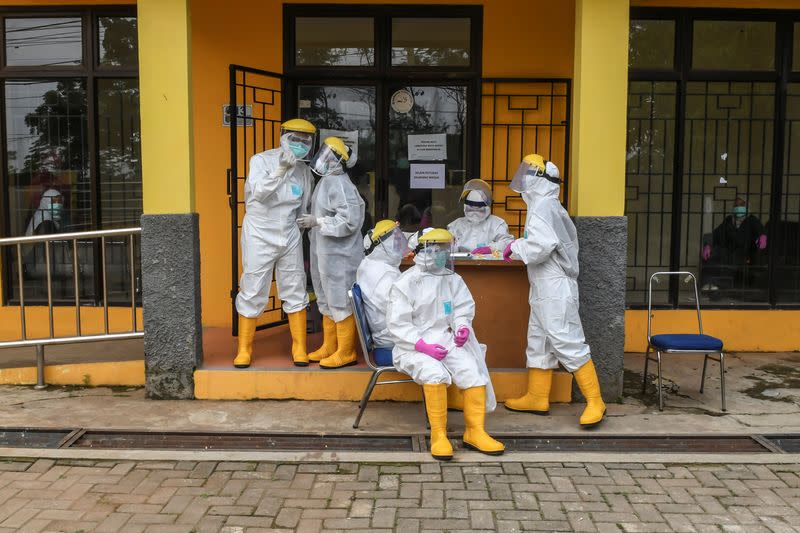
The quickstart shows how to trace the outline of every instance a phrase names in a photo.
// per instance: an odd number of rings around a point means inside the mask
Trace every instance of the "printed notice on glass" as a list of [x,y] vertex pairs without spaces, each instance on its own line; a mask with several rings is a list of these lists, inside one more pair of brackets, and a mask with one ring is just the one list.
[[352,156],[356,162],[358,158],[358,153],[359,131],[357,130],[350,131],[326,129],[319,129],[319,138],[321,143],[325,138],[333,136],[341,138],[344,143],[352,150]]
[[445,164],[410,164],[410,189],[445,189]]
[[408,135],[408,160],[433,161],[442,161],[447,159],[446,133],[440,134]]

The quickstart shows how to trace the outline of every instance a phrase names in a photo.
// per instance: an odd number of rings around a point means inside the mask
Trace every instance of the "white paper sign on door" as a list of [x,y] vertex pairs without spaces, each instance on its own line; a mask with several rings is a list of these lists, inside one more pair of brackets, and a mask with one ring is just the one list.
[[358,130],[349,131],[326,129],[320,129],[319,134],[320,144],[325,138],[333,136],[341,138],[346,145],[351,148],[352,152],[351,157],[355,157],[354,161],[357,161],[358,155],[358,148],[359,134]]
[[408,160],[437,161],[447,160],[446,134],[440,134],[408,135]]
[[445,189],[445,164],[410,164],[410,189]]

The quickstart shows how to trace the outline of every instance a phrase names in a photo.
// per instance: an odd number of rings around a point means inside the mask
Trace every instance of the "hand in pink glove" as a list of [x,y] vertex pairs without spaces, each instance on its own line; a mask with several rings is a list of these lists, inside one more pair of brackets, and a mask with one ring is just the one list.
[[759,249],[762,250],[766,249],[767,245],[767,237],[765,234],[761,234],[756,241],[756,243]]
[[703,247],[702,253],[702,257],[704,261],[708,261],[710,259],[712,250],[711,245],[707,244]]
[[492,252],[491,247],[487,246],[482,246],[476,248],[471,251],[471,254],[491,254]]
[[425,354],[435,359],[440,361],[446,357],[448,350],[444,347],[438,344],[430,344],[426,343],[423,339],[419,339],[415,345],[415,349],[420,352]]
[[508,262],[512,262],[511,256],[513,252],[512,253],[511,245],[514,243],[510,243],[505,249],[503,253],[503,257],[504,261]]
[[470,336],[470,330],[467,326],[463,326],[458,329],[454,338],[454,342],[457,347],[462,347],[466,343]]

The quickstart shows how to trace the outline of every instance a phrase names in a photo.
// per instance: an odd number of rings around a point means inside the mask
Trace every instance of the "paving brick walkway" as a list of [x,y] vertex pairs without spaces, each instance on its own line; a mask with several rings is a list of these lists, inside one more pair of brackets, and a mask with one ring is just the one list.
[[535,463],[438,464],[264,463],[244,462],[131,462],[41,459],[0,461],[0,531],[202,532],[362,530],[377,531],[647,531],[743,531],[796,531],[800,524],[800,465],[714,465]]

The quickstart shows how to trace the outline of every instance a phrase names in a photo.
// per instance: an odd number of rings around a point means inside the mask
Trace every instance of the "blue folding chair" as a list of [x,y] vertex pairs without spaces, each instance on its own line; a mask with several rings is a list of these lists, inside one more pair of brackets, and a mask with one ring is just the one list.
[[[659,409],[663,411],[662,366],[662,353],[704,353],[704,359],[701,380],[700,393],[703,393],[708,359],[718,362],[720,366],[721,392],[721,399],[722,411],[726,411],[725,380],[725,366],[722,340],[715,337],[703,334],[699,297],[696,277],[691,272],[679,271],[677,272],[656,272],[650,276],[648,291],[648,312],[647,335],[648,343],[644,368],[642,393],[646,392],[648,364],[651,359],[650,354],[651,350],[656,352],[656,359],[658,367],[658,391]],[[654,280],[659,276],[685,276],[693,281],[699,333],[695,334],[667,334],[651,335],[652,307],[652,290]],[[714,358],[709,354],[718,354],[718,358]]]
[[352,428],[358,428],[362,416],[373,391],[376,385],[383,385],[413,382],[412,378],[395,380],[390,380],[379,382],[379,377],[386,372],[397,372],[391,361],[391,348],[385,347],[374,347],[371,331],[366,316],[362,292],[358,284],[354,283],[353,288],[347,292],[353,310],[360,343],[367,364],[373,372],[359,405],[359,411]]

